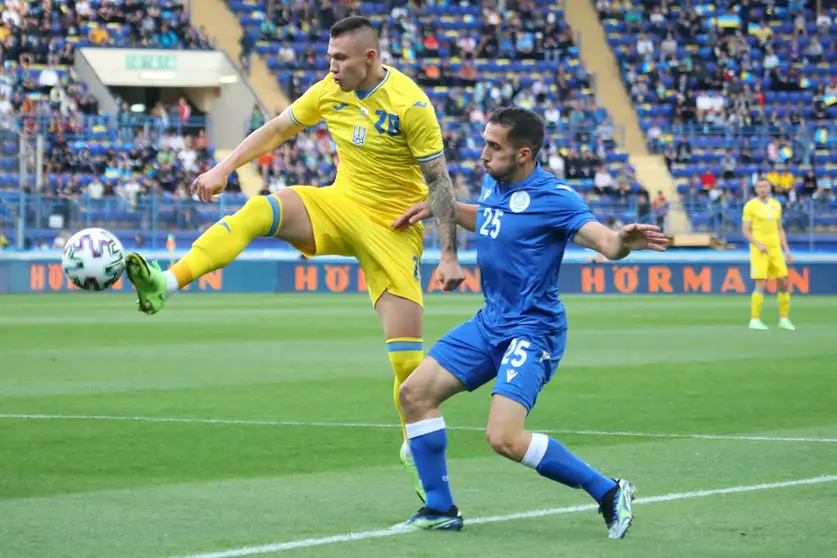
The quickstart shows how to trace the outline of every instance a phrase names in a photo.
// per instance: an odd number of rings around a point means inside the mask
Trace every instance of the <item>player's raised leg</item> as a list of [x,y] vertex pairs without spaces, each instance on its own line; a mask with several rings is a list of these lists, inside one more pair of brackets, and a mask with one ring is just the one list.
[[276,237],[299,246],[313,247],[314,239],[311,222],[303,202],[299,195],[291,189],[284,189],[277,195],[252,197],[236,214],[225,217],[205,231],[193,244],[189,252],[168,271],[163,272],[156,262],[149,264],[139,253],[130,253],[126,258],[126,274],[137,290],[140,311],[150,314],[158,313],[163,307],[168,297],[205,274],[228,265],[257,237]]
[[524,424],[542,387],[548,382],[564,351],[566,332],[561,332],[547,346],[528,339],[513,339],[503,357],[493,392],[486,435],[489,445],[499,454],[535,470],[542,476],[574,489],[584,489],[599,505],[599,512],[603,515],[611,538],[623,538],[633,520],[631,503],[636,489],[629,481],[612,479],[603,475],[571,452],[560,442],[543,434],[526,432]]

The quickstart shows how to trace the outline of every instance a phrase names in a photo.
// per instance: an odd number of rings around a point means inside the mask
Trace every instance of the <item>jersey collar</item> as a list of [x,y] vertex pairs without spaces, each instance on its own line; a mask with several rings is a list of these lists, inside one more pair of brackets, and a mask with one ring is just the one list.
[[385,75],[381,81],[373,88],[369,90],[358,90],[354,91],[354,93],[358,99],[362,101],[369,97],[381,88],[386,82],[389,78],[391,71],[385,67]]

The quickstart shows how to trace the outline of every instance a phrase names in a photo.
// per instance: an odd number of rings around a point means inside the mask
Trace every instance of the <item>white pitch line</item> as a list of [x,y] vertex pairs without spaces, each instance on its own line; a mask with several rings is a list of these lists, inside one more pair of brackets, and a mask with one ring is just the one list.
[[[0,419],[51,420],[89,420],[200,424],[214,424],[272,426],[350,428],[370,428],[401,429],[399,424],[332,422],[218,419],[137,416],[17,414],[0,414]],[[785,437],[754,435],[729,435],[657,433],[622,431],[576,430],[564,429],[534,429],[534,431],[551,434],[651,438],[719,440],[812,443],[837,444],[837,438],[801,437]],[[483,431],[486,427],[464,426],[447,426],[447,430],[472,431]]]
[[[218,552],[190,555],[179,558],[231,558],[278,552],[363,540],[390,537],[414,532],[399,525],[388,529],[372,530],[320,538],[312,538],[273,544],[245,547]],[[789,481],[688,492],[672,493],[644,498],[637,498],[635,505],[659,503],[707,497],[711,496],[751,492],[806,485],[828,483],[837,481],[837,474]],[[595,503],[568,507],[545,509],[503,515],[483,517],[466,520],[466,525],[486,524],[582,512],[598,509]]]

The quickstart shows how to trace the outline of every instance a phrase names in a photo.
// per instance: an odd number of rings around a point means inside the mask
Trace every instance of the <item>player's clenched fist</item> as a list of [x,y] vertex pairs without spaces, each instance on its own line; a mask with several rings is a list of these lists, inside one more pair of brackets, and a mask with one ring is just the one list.
[[436,271],[436,277],[443,292],[450,292],[457,288],[465,279],[464,273],[455,257],[443,257]]
[[216,201],[215,196],[223,192],[226,187],[229,175],[222,170],[220,166],[216,166],[207,172],[198,176],[191,185],[190,189],[192,195],[197,195],[200,201],[206,203],[206,202],[213,203]]

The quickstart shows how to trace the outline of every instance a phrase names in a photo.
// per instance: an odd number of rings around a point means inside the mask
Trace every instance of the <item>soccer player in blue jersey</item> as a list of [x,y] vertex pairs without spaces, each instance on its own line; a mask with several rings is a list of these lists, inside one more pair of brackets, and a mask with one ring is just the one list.
[[[632,250],[665,250],[667,239],[655,225],[630,224],[615,232],[596,221],[586,203],[575,191],[539,167],[536,156],[544,141],[544,126],[538,114],[514,106],[493,112],[484,131],[485,146],[481,158],[488,175],[483,183],[478,205],[458,204],[458,225],[478,233],[476,249],[485,305],[473,318],[451,331],[433,347],[423,362],[401,386],[399,395],[406,422],[406,433],[426,495],[425,506],[404,525],[415,529],[460,530],[464,521],[453,499],[447,476],[445,423],[439,405],[460,391],[472,391],[495,379],[487,428],[487,441],[496,452],[537,471],[540,475],[570,487],[584,489],[599,505],[611,538],[623,538],[633,520],[632,504],[635,488],[632,482],[605,477],[552,438],[525,430],[524,423],[544,385],[550,380],[565,350],[568,324],[558,290],[557,280],[567,242],[571,240],[612,260],[624,259]],[[397,229],[431,217],[426,202],[414,205],[392,224]]]

